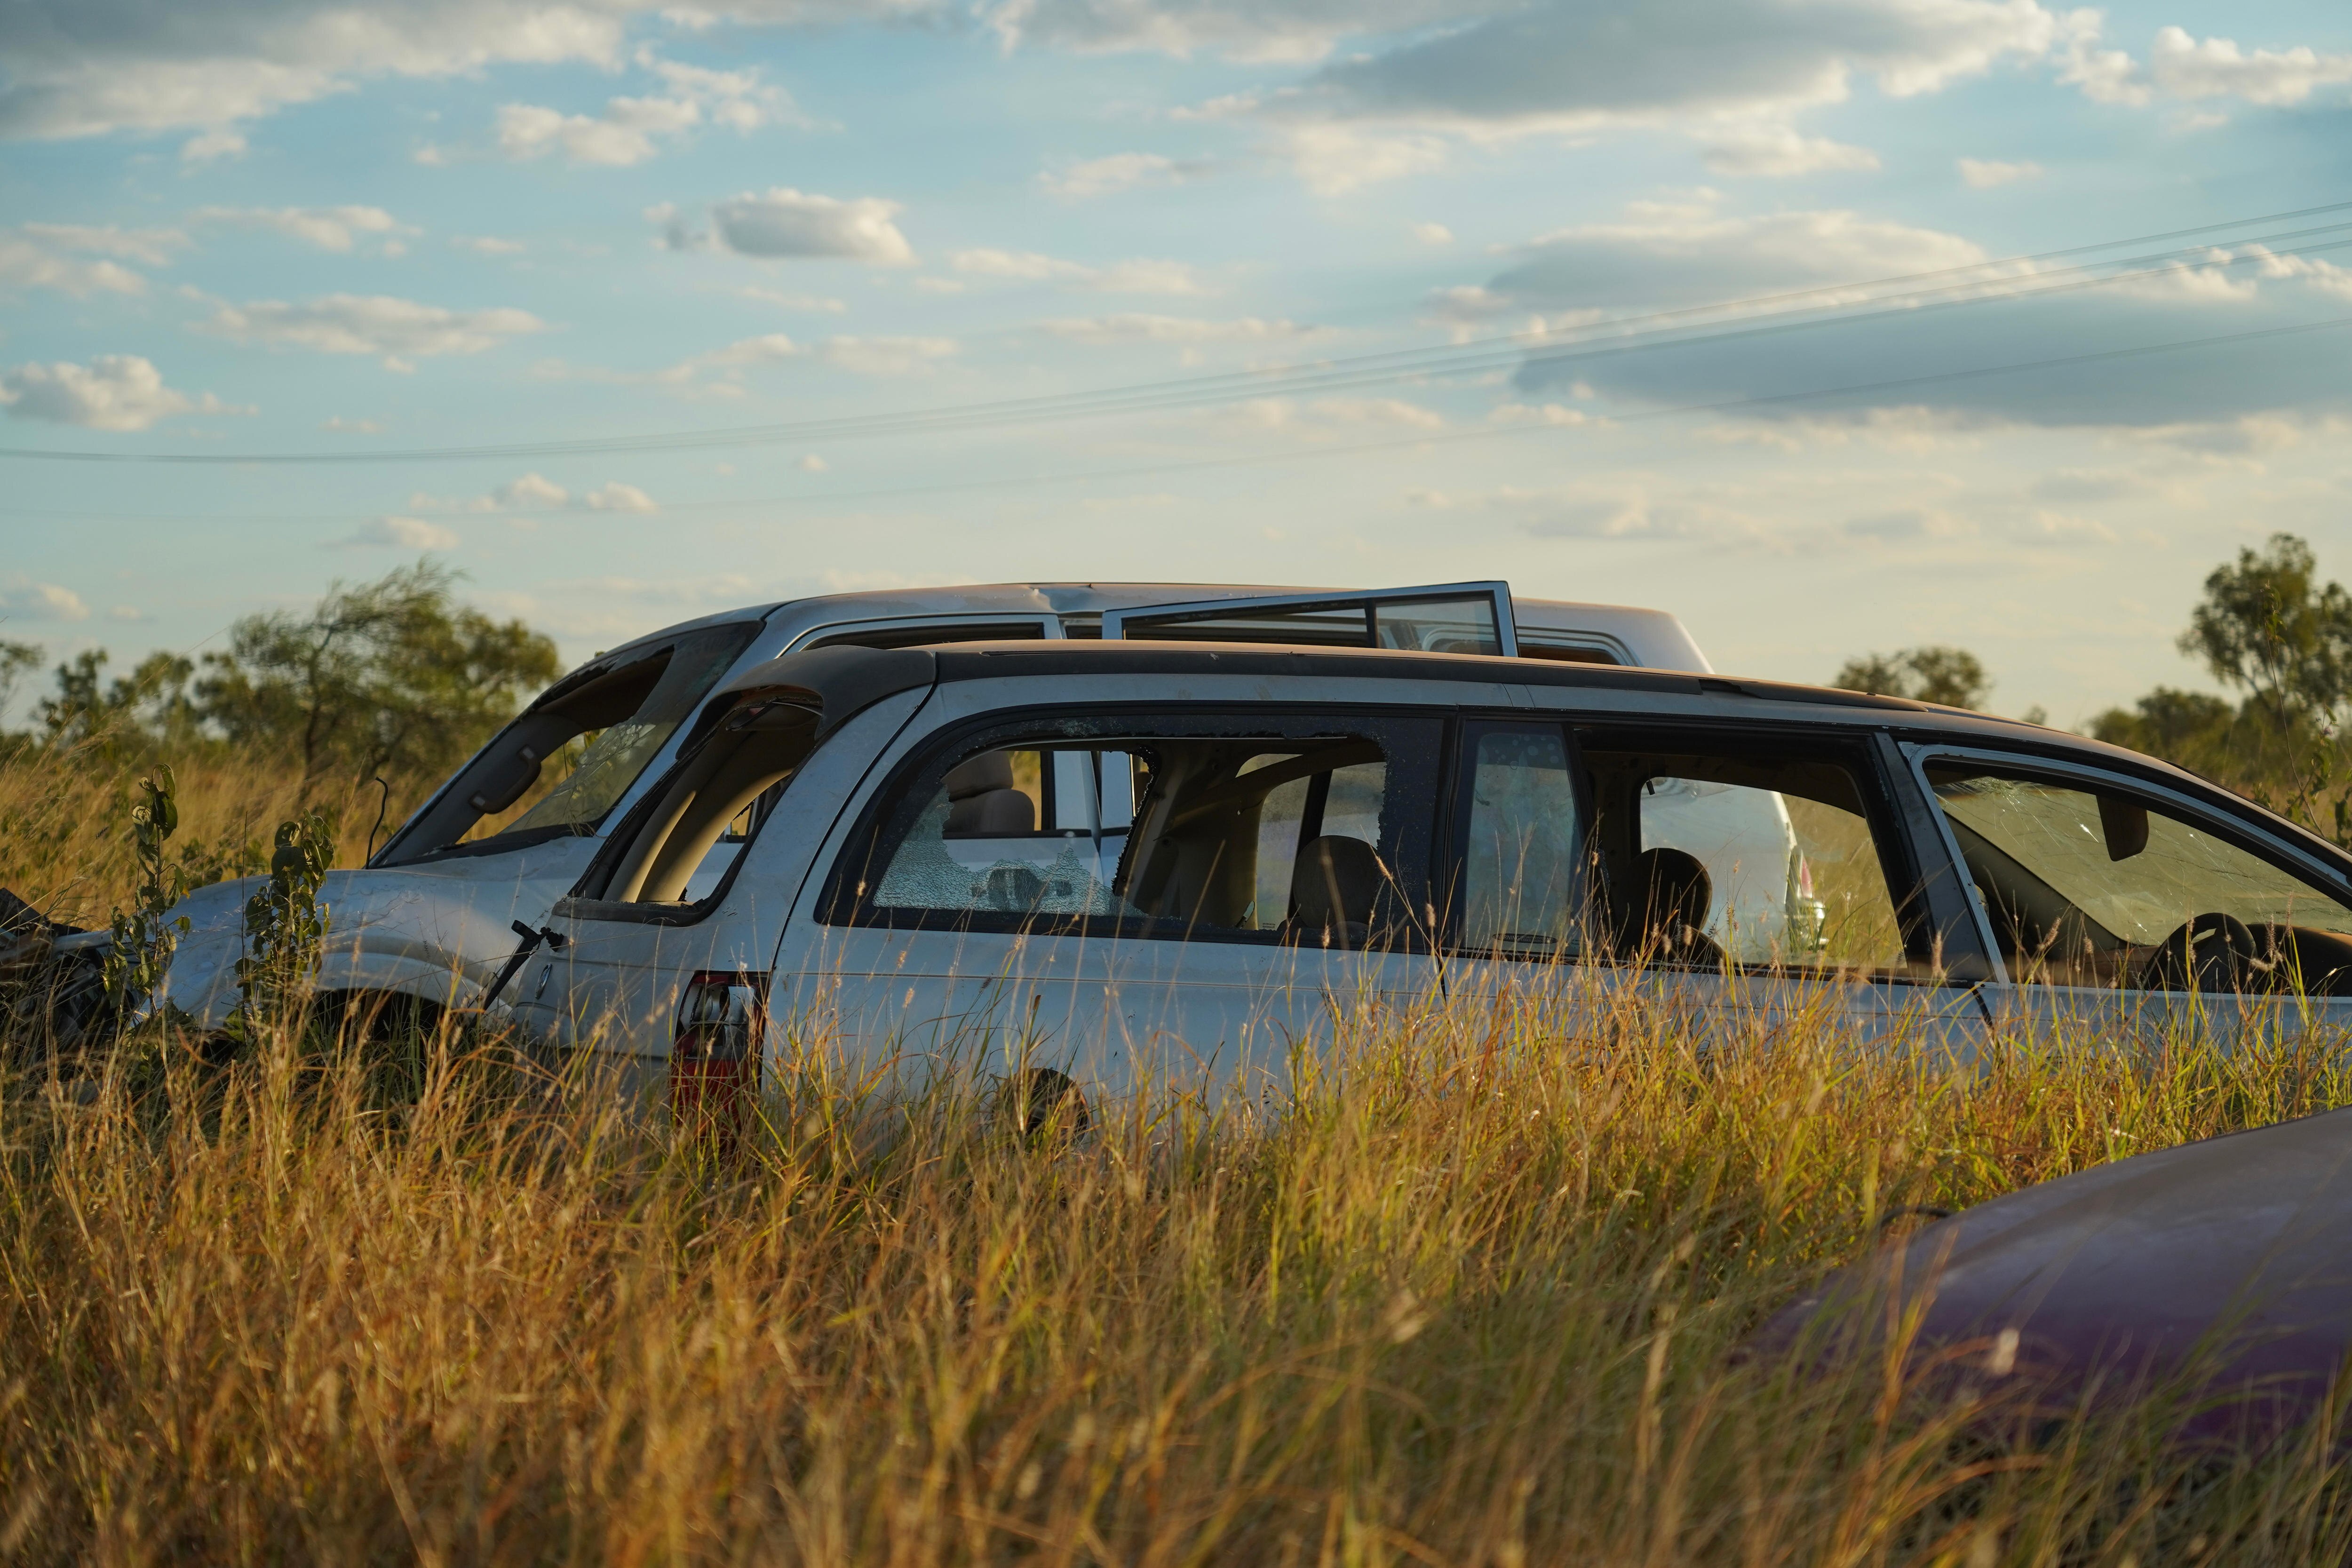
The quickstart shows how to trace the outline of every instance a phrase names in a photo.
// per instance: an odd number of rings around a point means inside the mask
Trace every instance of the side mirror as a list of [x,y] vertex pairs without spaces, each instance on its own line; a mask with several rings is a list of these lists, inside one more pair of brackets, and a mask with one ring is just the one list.
[[2133,802],[2103,794],[2096,797],[2102,830],[2110,861],[2120,861],[2135,857],[2146,849],[2149,836],[2149,822],[2147,808]]

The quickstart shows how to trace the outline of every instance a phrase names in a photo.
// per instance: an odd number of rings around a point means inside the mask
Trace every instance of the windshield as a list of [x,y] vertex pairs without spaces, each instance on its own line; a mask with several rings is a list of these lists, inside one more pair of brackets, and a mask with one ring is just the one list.
[[635,781],[677,728],[732,664],[757,629],[758,623],[740,623],[688,634],[671,646],[616,669],[608,680],[644,691],[632,710],[598,729],[584,730],[565,751],[577,760],[540,799],[502,830],[511,832],[592,823],[601,818]]

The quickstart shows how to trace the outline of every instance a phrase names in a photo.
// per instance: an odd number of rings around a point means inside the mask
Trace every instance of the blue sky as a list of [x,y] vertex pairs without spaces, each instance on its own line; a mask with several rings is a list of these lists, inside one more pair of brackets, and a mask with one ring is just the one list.
[[[2032,0],[1674,0],[1617,10],[1548,0],[689,1],[387,0],[360,8],[295,0],[28,0],[0,15],[0,447],[134,456],[209,453],[340,458],[202,466],[0,460],[0,636],[73,650],[200,649],[232,620],[430,553],[462,570],[474,600],[554,632],[569,657],[729,604],[877,584],[1094,577],[1370,584],[1505,576],[1523,593],[1654,605],[1679,614],[1721,668],[1821,680],[1850,654],[1936,640],[1976,648],[1996,675],[1995,706],[2074,722],[2156,682],[2200,683],[2170,647],[2205,570],[2276,528],[2305,533],[2331,575],[2352,576],[2348,426],[2352,210],[2242,222],[2352,199],[2352,13],[2315,4],[2051,9]],[[910,431],[873,422],[940,406],[986,410],[964,426]],[[706,446],[637,438],[782,425],[785,433]],[[1150,406],[1106,410],[1103,392],[1132,387]]]

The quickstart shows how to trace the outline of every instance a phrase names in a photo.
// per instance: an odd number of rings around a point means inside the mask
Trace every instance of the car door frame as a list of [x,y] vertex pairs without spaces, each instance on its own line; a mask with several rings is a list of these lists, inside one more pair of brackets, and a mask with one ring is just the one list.
[[[1586,834],[1597,826],[1589,779],[1580,761],[1587,731],[1661,729],[1702,737],[1772,742],[1794,735],[1839,748],[1864,770],[1864,784],[1876,792],[1870,824],[1874,843],[1900,856],[1904,887],[1889,886],[1899,910],[1915,900],[1931,947],[1940,941],[1941,978],[1932,988],[1949,992],[1936,1011],[1944,1021],[1971,1037],[1991,1021],[1983,989],[2000,971],[1979,911],[1966,892],[1965,866],[1941,829],[1941,816],[1885,727],[1721,714],[1654,713],[1561,707],[1505,710],[1464,705],[1450,732],[1444,813],[1433,837],[1432,887],[1444,891],[1439,945],[1449,986],[1459,965],[1510,962],[1465,950],[1459,941],[1465,853],[1471,805],[1466,783],[1472,738],[1485,729],[1559,729],[1564,736]],[[1534,961],[1602,975],[1619,968],[1612,954]],[[1577,893],[1589,898],[1592,892],[1589,869],[1579,868]],[[1929,989],[1908,981],[1870,982],[1896,990]]]
[[[1150,722],[1153,715],[1242,719],[1255,710],[1276,721],[1358,713],[1370,719],[1429,724],[1441,738],[1451,734],[1452,705],[1422,700],[1328,700],[1282,693],[1201,695],[1158,695],[1138,690],[1054,702],[1029,701],[963,708],[950,700],[912,718],[872,765],[814,857],[788,916],[772,962],[778,1021],[824,1007],[837,1035],[856,1035],[868,1047],[857,1059],[865,1071],[877,1068],[876,1023],[891,1016],[877,973],[842,963],[852,943],[887,947],[889,938],[929,937],[1001,945],[1034,966],[1036,952],[1053,942],[1068,943],[1070,964],[1051,974],[1033,966],[1001,976],[985,963],[934,977],[898,960],[907,998],[894,1022],[916,1034],[946,1021],[984,1047],[974,1067],[1011,1066],[1013,1054],[989,1043],[999,1025],[949,1006],[929,1020],[904,1016],[917,997],[929,1005],[935,991],[953,1001],[953,984],[1003,985],[993,1008],[1045,987],[1082,984],[1080,966],[1099,966],[1108,1011],[1118,1011],[1123,988],[1181,1016],[1180,1004],[1234,1004],[1228,992],[1288,987],[1275,970],[1307,963],[1318,952],[1305,944],[1214,934],[1181,938],[1076,921],[1065,932],[971,931],[920,921],[903,927],[835,918],[848,885],[860,879],[850,858],[873,853],[887,827],[887,815],[940,747],[1010,725],[1067,720],[1080,712]],[[1369,975],[1395,974],[1409,988],[1421,964],[1432,992],[1441,987],[1443,959],[1424,940],[1331,952]],[[1443,750],[1430,772],[1421,822],[1397,824],[1400,845],[1418,845],[1422,862],[1402,891],[1427,896],[1437,855],[1438,806],[1447,786]],[[1241,1062],[1195,1055],[1195,1065],[1222,1082],[1257,1081],[1273,1057],[1244,1053]],[[893,1033],[892,1060],[934,1056]],[[1087,1080],[1076,1064],[1049,1054],[1036,1058]],[[872,988],[874,1005],[836,989],[855,984]],[[1129,1039],[1128,1053],[1108,1052],[1133,1072],[1137,1055]],[[1156,1001],[1143,987],[1168,987],[1176,994]],[[1165,1032],[1149,1013],[1141,1024],[1147,1035]],[[1265,954],[1263,975],[1250,973],[1254,954]],[[1087,1041],[1088,1051],[1104,1051],[1107,1043]],[[774,1037],[772,1050],[790,1044]]]
[[[2011,976],[1954,833],[1926,773],[1931,761],[1947,760],[1978,763],[2080,782],[2089,793],[2103,785],[2166,807],[2195,823],[2220,822],[2218,838],[2291,875],[2333,888],[2339,900],[2352,906],[2352,875],[2224,805],[2105,758],[2082,759],[2060,752],[1911,734],[1894,742],[1906,764],[1903,772],[1928,811],[1937,840],[1951,865],[1958,868],[1969,910],[1995,977],[1987,987],[1999,993],[1987,998],[1989,1022],[1999,1024],[2002,1011],[1993,1002],[2085,992],[2090,988],[2020,984]],[[2118,988],[2116,997],[2206,997],[2204,993],[2127,991]]]

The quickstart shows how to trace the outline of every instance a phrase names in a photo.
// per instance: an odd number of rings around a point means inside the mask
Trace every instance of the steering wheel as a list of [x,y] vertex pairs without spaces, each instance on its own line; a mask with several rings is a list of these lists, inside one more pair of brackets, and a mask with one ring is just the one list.
[[2233,992],[2248,989],[2248,984],[2259,972],[2253,967],[2261,956],[2260,945],[2251,927],[2232,915],[2218,911],[2198,914],[2169,935],[2144,962],[2137,975],[2137,985],[2146,990]]

